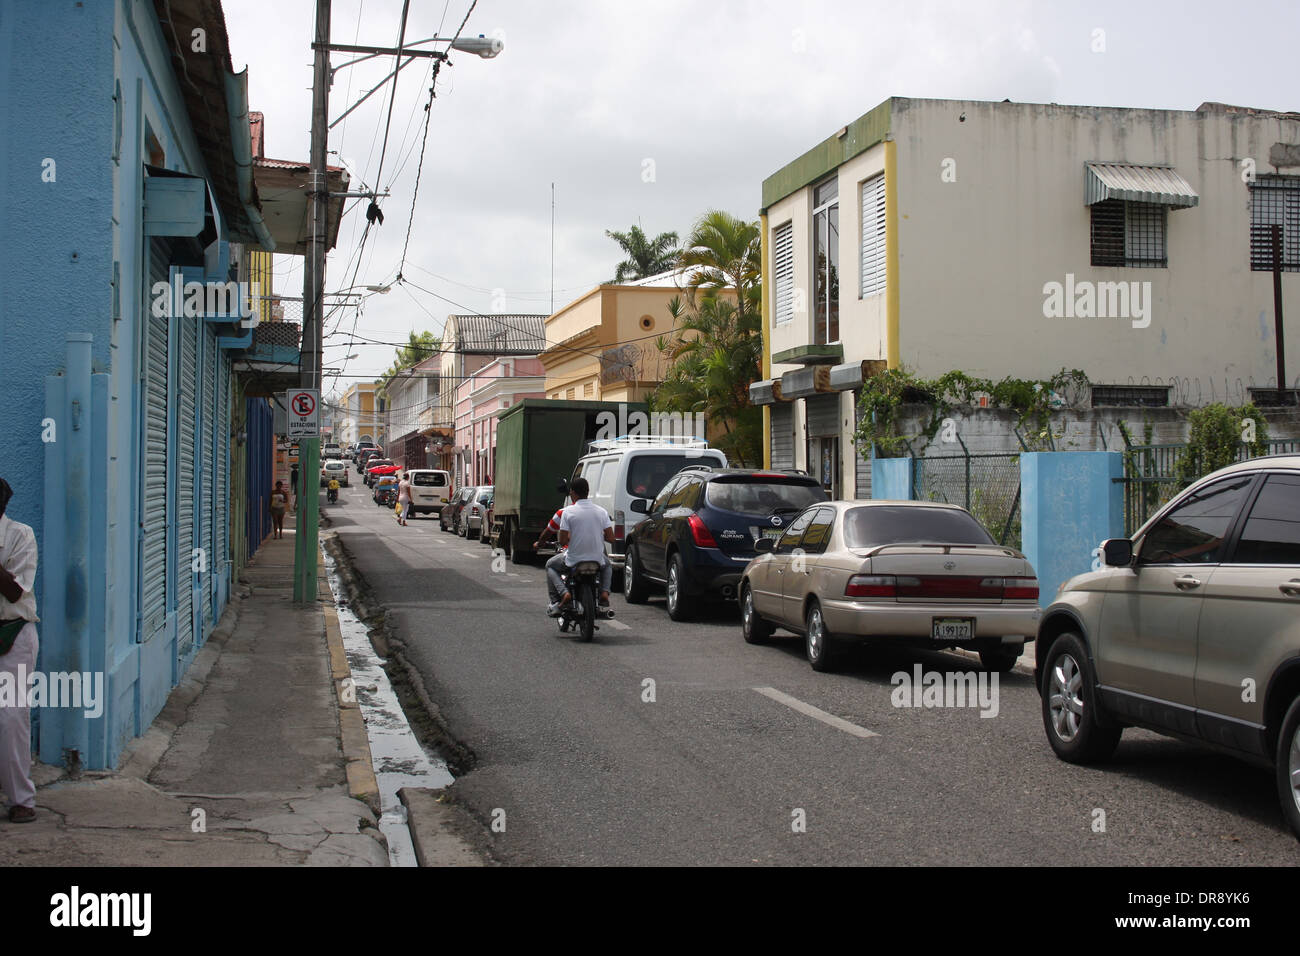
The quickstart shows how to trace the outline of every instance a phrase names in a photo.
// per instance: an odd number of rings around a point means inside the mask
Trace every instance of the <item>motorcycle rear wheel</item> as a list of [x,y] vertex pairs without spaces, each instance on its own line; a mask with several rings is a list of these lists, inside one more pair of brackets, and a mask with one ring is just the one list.
[[594,583],[589,577],[582,579],[579,585],[578,594],[582,608],[581,625],[581,641],[589,642],[593,639],[596,608],[596,596]]

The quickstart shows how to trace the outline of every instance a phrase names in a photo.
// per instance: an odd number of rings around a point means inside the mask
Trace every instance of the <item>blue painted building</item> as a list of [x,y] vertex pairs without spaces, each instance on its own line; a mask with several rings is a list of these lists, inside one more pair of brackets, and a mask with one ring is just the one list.
[[232,572],[232,513],[241,515],[233,535],[245,534],[245,511],[231,502],[246,487],[231,470],[246,466],[249,419],[257,419],[257,461],[269,454],[270,435],[236,371],[254,343],[235,302],[206,299],[198,309],[182,283],[224,283],[238,278],[242,248],[275,248],[254,184],[245,75],[232,73],[224,18],[219,0],[96,0],[78,3],[8,0],[0,6],[0,262],[0,473],[16,490],[8,514],[34,527],[39,545],[40,670],[103,674],[106,700],[102,717],[88,718],[82,709],[42,709],[33,714],[41,760],[97,768],[116,767],[127,742],[147,729],[229,602]]

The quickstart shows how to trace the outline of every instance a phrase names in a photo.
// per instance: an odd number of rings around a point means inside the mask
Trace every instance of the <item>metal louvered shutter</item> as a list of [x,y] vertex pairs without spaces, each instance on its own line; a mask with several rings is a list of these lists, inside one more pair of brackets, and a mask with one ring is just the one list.
[[795,468],[794,447],[794,424],[793,405],[786,403],[778,403],[770,406],[770,460],[772,469],[791,469]]
[[[855,466],[855,498],[860,499],[871,499],[871,468],[870,451],[865,444],[854,440]],[[859,403],[861,389],[854,391],[854,412],[855,434],[862,420],[862,413]]]
[[208,323],[201,323],[199,331],[201,338],[202,399],[200,420],[201,466],[199,477],[199,499],[201,511],[199,547],[203,549],[204,561],[197,580],[201,591],[202,627],[199,634],[205,633],[213,622],[213,566],[216,560],[214,533],[214,521],[215,442],[217,361],[215,327]]
[[883,292],[886,284],[886,213],[884,175],[880,174],[862,183],[862,221],[861,294],[863,298]]
[[807,436],[812,437],[837,437],[840,433],[840,394],[836,393],[811,397],[805,400],[807,420]]
[[774,323],[779,324],[790,321],[794,315],[794,256],[792,223],[788,222],[774,230],[773,253],[773,266],[775,282],[775,300]]
[[229,555],[229,447],[230,425],[230,361],[227,353],[223,350],[218,353],[217,385],[218,389],[216,428],[216,461],[215,470],[216,500],[215,519],[216,554],[210,558],[209,567],[215,579],[224,577]]
[[[140,514],[139,567],[140,630],[138,638],[142,643],[153,637],[165,624],[167,604],[167,566],[166,543],[167,517],[169,317],[153,315],[150,299],[146,299],[143,313],[145,330],[143,364],[142,415],[143,421]],[[168,282],[170,245],[165,239],[152,239],[149,244],[149,296],[156,282]]]
[[177,411],[176,501],[178,506],[177,541],[178,592],[177,599],[177,657],[185,657],[194,641],[194,606],[193,602],[194,576],[192,571],[193,549],[197,546],[195,532],[196,435],[197,423],[195,396],[198,383],[197,350],[198,321],[192,317],[176,318],[180,347],[176,397]]

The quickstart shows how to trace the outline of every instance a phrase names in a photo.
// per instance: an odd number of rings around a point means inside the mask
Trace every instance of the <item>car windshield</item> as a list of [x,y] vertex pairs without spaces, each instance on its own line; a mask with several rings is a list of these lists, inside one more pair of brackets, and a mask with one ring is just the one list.
[[445,474],[433,472],[417,472],[412,477],[412,485],[421,486],[441,487],[447,485],[447,477]]
[[492,487],[488,486],[480,489],[480,493],[478,497],[478,501],[485,504],[492,498]]
[[964,511],[947,508],[916,506],[881,506],[854,507],[845,513],[843,525],[846,544],[851,548],[869,548],[887,544],[914,543],[992,545],[994,541],[986,530],[970,515]]
[[827,496],[820,484],[774,479],[756,479],[745,477],[738,480],[721,478],[709,482],[706,498],[708,504],[715,508],[726,511],[765,516],[784,512],[791,513],[801,511],[806,507],[817,502],[827,500]]

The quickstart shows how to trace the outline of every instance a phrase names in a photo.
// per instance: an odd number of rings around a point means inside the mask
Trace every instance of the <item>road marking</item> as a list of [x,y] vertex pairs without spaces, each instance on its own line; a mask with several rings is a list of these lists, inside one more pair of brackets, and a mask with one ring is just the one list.
[[464,556],[471,558],[474,558],[478,556],[476,553],[471,552],[467,552],[461,551],[463,552],[459,552]]
[[620,630],[631,630],[630,625],[614,619],[606,619],[602,622],[608,626]]
[[754,687],[755,691],[775,701],[837,729],[861,738],[876,737],[880,735],[800,700],[770,687]]

